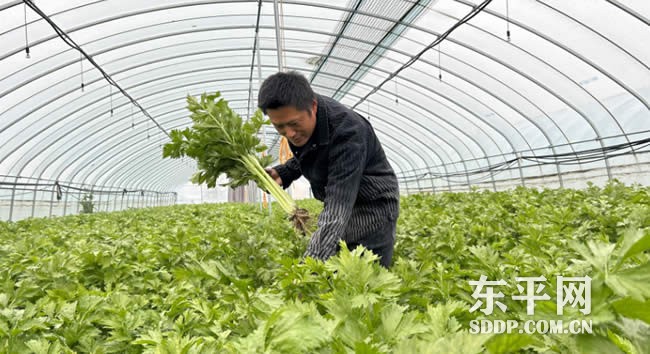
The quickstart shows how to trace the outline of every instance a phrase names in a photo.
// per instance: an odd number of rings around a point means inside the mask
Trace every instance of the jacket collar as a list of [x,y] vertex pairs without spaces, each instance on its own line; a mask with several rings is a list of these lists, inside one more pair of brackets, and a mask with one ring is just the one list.
[[328,145],[329,141],[328,110],[327,103],[324,98],[320,95],[316,94],[318,104],[317,105],[317,109],[316,118],[317,120],[315,130],[312,134],[317,134],[318,141],[317,142],[319,146]]

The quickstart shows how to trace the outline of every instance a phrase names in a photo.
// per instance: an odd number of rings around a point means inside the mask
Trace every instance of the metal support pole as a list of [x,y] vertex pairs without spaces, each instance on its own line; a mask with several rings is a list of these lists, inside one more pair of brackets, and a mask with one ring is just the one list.
[[[83,184],[80,184],[77,186],[78,190],[76,191],[77,197],[76,201],[73,201],[73,203],[71,206],[71,214],[75,215],[79,214],[79,206],[81,195],[81,189],[83,188]],[[76,205],[76,209],[75,207]]]
[[462,160],[463,165],[465,169],[465,174],[467,183],[468,191],[471,191],[471,183],[469,177],[469,173],[465,160]]
[[[556,170],[558,175],[559,185],[560,183],[560,188],[564,188],[564,184],[563,180],[562,173],[560,166],[560,164],[556,163]],[[552,145],[549,145],[549,148],[553,149],[553,151],[555,151]],[[636,159],[636,154],[635,157]]]
[[13,212],[15,204],[15,197],[16,189],[18,181],[18,177],[15,177],[15,180],[14,185],[12,190],[12,194],[10,204],[9,217],[9,221],[12,221],[13,216]]
[[48,217],[52,218],[53,210],[54,198],[56,194],[57,185],[56,184],[53,186],[53,190],[51,192],[51,197],[50,201],[49,212]]
[[415,180],[417,188],[417,192],[418,194],[421,193],[420,179],[422,179],[416,176]]
[[95,211],[95,205],[94,198],[95,200],[94,191],[94,185],[91,185],[90,189],[90,193],[91,209],[91,213],[94,213]]
[[[494,193],[497,189],[495,179],[494,173],[490,172],[491,181]],[[490,166],[490,162],[489,157],[485,156],[487,162],[487,166]]]
[[281,31],[282,31],[280,23],[280,14],[278,1],[274,0],[274,21],[275,25],[276,43],[276,47],[278,67],[278,71],[284,71],[284,66],[282,42],[282,36]]
[[521,162],[521,153],[517,152],[516,151],[515,155],[517,162],[519,168],[520,174],[521,185],[524,187],[526,186],[525,179],[523,174],[523,170]]
[[84,189],[84,184],[80,184],[80,186],[78,192],[78,197],[76,205],[77,205],[76,212],[76,214],[79,214],[80,209],[81,197],[82,190]]
[[[603,152],[605,156],[604,161],[607,173],[608,179],[608,181],[610,181],[614,178],[613,177],[611,170],[611,167],[609,163],[609,159],[606,157],[607,153],[603,148]],[[602,139],[603,141],[603,139],[599,137],[597,137],[596,140],[599,141],[599,142],[602,148],[604,145]]]
[[427,166],[428,174],[429,177],[431,182],[431,189],[432,187],[431,193],[434,194],[435,194],[435,190],[434,177],[431,170],[429,166]]
[[[97,207],[96,210],[97,212],[101,212],[101,204],[103,191],[100,188],[99,194],[98,192],[99,196],[97,203]],[[93,212],[95,212],[95,208],[93,208]],[[94,190],[94,185],[93,188]]]
[[[557,163],[556,166],[560,188],[564,188],[564,186],[562,174],[559,163],[558,165]],[[636,158],[636,155],[635,156]]]
[[37,192],[39,184],[40,179],[37,179],[35,183],[33,195],[32,205],[31,210],[31,217],[33,218],[35,215],[35,208],[37,196]]
[[[112,194],[110,190],[105,190],[107,189],[103,190],[105,191],[106,197],[106,201],[105,212],[109,212],[110,205],[110,201]],[[107,186],[104,186],[104,188],[108,188]]]
[[68,198],[69,194],[69,190],[66,189],[65,193],[64,204],[63,216],[66,216],[67,214]]
[[110,202],[110,198],[111,196],[110,191],[106,190],[107,187],[106,186],[102,186],[102,195],[103,193],[106,200],[105,201],[105,205],[103,209],[106,212],[108,212]]
[[114,203],[113,202],[113,207],[112,211],[116,211],[117,209],[117,203],[118,197],[117,199],[117,194],[115,194]]

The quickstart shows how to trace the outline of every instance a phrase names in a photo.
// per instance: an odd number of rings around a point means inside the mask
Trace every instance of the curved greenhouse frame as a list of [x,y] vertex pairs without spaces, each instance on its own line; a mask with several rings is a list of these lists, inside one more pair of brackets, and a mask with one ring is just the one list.
[[[515,186],[576,187],[613,178],[648,185],[650,130],[650,2],[641,0],[557,1],[460,0],[230,1],[134,0],[123,2],[75,0],[71,1],[0,1],[0,171],[2,219],[63,214],[79,208],[77,201],[89,194],[98,198],[98,208],[108,210],[177,202],[179,188],[186,183],[196,167],[192,161],[162,159],[161,149],[170,131],[190,125],[184,97],[219,90],[239,114],[246,118],[255,111],[257,90],[264,78],[280,70],[296,70],[306,75],[317,93],[333,97],[369,118],[397,174],[402,193],[470,190],[475,187],[499,190]],[[271,126],[261,133],[271,153],[277,156],[281,142]],[[261,198],[251,191],[244,196],[250,201]]]

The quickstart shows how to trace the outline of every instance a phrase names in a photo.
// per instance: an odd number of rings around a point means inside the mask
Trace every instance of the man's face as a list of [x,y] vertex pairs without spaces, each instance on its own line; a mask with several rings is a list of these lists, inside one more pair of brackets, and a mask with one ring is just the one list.
[[310,111],[304,110],[298,110],[294,107],[290,106],[286,106],[275,109],[266,109],[271,122],[279,134],[287,138],[294,146],[301,147],[306,144],[315,130],[316,122],[317,101],[314,100]]

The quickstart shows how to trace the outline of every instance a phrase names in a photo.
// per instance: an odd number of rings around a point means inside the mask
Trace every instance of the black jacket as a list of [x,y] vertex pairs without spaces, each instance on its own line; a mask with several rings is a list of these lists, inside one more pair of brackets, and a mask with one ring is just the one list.
[[308,143],[300,149],[288,143],[295,156],[282,165],[274,166],[280,176],[285,189],[303,174],[309,182],[315,198],[324,202],[324,208],[318,220],[318,228],[312,236],[306,255],[325,260],[336,253],[339,240],[357,242],[372,236],[374,232],[387,223],[395,223],[399,213],[399,193],[397,179],[369,122],[360,115],[332,99],[318,95],[317,119],[316,127]]

